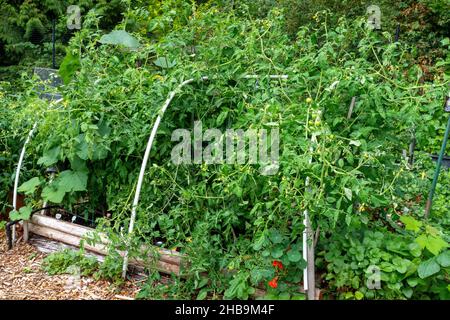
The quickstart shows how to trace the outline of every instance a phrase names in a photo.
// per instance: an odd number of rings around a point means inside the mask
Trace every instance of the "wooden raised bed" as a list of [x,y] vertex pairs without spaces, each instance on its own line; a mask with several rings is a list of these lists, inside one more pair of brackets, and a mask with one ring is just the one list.
[[[107,236],[103,233],[98,232],[94,229],[64,221],[58,220],[57,219],[39,214],[34,214],[29,222],[29,232],[52,240],[57,241],[76,247],[80,247],[80,242],[84,239],[92,238],[95,233],[100,239],[100,243],[93,245],[89,245],[85,240],[84,247],[88,252],[105,257],[108,253],[108,245],[110,241]],[[173,274],[180,275],[180,267],[188,260],[186,256],[176,251],[159,248],[155,246],[142,246],[143,252],[156,252],[156,255],[148,254],[149,260],[138,259],[134,258],[130,259],[130,266],[140,269],[153,266],[157,271],[167,274]],[[261,297],[266,294],[265,290],[261,287],[256,289],[254,297]],[[316,300],[321,291],[316,288]],[[125,252],[118,252],[123,256]],[[304,293],[301,287],[299,291]],[[157,262],[152,265],[152,261]]]
[[[105,234],[98,232],[91,228],[63,221],[47,216],[39,214],[34,214],[29,223],[29,232],[76,247],[80,247],[81,240],[86,239],[92,239],[95,233],[100,237],[100,243],[93,245],[88,244],[86,240],[83,247],[88,251],[104,256],[108,254],[108,246],[111,242]],[[141,259],[130,259],[130,264],[139,267],[149,267],[153,260],[155,263],[155,268],[159,271],[168,274],[175,273],[173,274],[180,275],[180,266],[182,262],[183,255],[176,251],[163,249],[153,246],[142,246],[143,252],[150,252],[148,262]],[[123,256],[125,252],[118,252]],[[151,252],[158,253],[152,255]]]

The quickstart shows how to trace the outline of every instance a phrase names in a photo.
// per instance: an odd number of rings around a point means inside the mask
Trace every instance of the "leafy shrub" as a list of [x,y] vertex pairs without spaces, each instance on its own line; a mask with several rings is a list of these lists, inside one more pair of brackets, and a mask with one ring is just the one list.
[[[127,18],[135,18],[133,35],[142,45],[137,49],[99,43],[103,33],[98,27],[99,19],[92,10],[85,18],[83,29],[71,39],[68,51],[80,64],[62,89],[65,103],[53,111],[33,97],[21,116],[23,121],[39,121],[40,127],[30,147],[41,166],[59,165],[61,172],[50,186],[46,181],[29,193],[34,202],[45,200],[70,206],[88,199],[93,213],[99,206],[112,213],[112,219],[103,219],[102,225],[113,238],[113,249],[123,249],[128,244],[134,254],[141,244],[163,240],[163,247],[174,248],[189,255],[190,263],[182,272],[189,276],[188,281],[178,284],[181,295],[193,295],[199,298],[224,296],[230,299],[247,299],[260,287],[267,288],[270,298],[304,298],[295,290],[303,280],[302,240],[304,209],[309,211],[314,229],[319,227],[324,237],[368,225],[381,230],[399,221],[390,219],[384,209],[394,211],[403,203],[407,182],[417,178],[417,172],[405,175],[410,169],[400,156],[410,143],[412,127],[417,131],[419,152],[427,148],[426,139],[438,139],[439,133],[422,118],[422,110],[436,115],[437,125],[442,126],[441,102],[435,99],[446,93],[446,80],[440,74],[419,86],[422,70],[411,60],[408,44],[392,42],[392,34],[368,32],[365,18],[341,19],[330,27],[328,13],[317,14],[317,27],[300,27],[293,41],[286,35],[285,15],[275,7],[266,17],[255,19],[210,5],[197,6],[187,2],[175,0],[130,10],[119,28],[127,27]],[[208,164],[176,165],[170,161],[171,149],[170,133],[177,128],[192,128],[193,121],[202,119],[205,128],[234,129],[279,127],[281,137],[279,171],[273,176],[262,176],[257,165]],[[376,233],[343,239],[325,258],[330,268],[330,280],[332,288],[360,287],[362,270],[357,264],[365,259],[364,240],[376,251],[380,235]],[[122,234],[128,229],[131,202],[146,140],[152,125],[169,93],[182,81],[191,78],[196,79],[176,96],[165,114],[150,157],[150,166],[145,177],[134,231],[130,239]],[[379,294],[395,298],[406,297],[411,293],[401,281],[404,267],[421,265],[415,258],[431,259],[426,250],[420,250],[420,257],[411,256],[407,242],[399,238],[401,261],[393,254],[386,255],[386,276],[392,278],[388,290]],[[336,278],[342,259],[334,258],[347,253],[353,243],[357,244],[350,259],[357,272],[345,269],[340,279]],[[106,277],[117,278],[121,262],[113,253],[101,270]],[[269,74],[288,74],[288,81],[269,79]],[[348,116],[351,97],[358,97],[353,113]],[[424,282],[426,287],[435,282],[441,285],[441,275],[433,275],[432,282]],[[151,281],[139,297],[154,292]],[[369,217],[360,215],[365,207],[377,213]],[[259,74],[261,79],[241,79],[247,74]],[[415,186],[414,192],[427,187],[427,180]],[[371,297],[362,288],[356,297]],[[418,289],[411,294],[422,296],[423,290]],[[202,276],[206,271],[210,280],[205,282]],[[313,135],[318,142],[310,143]],[[209,81],[199,80],[206,75]]]
[[[340,298],[351,299],[449,299],[448,280],[450,261],[450,251],[447,247],[447,242],[443,240],[437,229],[427,225],[424,232],[416,239],[416,235],[392,233],[385,229],[380,229],[373,231],[366,229],[353,230],[334,233],[322,245],[327,251],[320,254],[323,258],[318,261],[319,265],[326,266],[326,272],[325,279],[331,296],[335,294]],[[368,284],[373,274],[372,269],[374,265],[380,272],[381,278],[381,288],[370,288]],[[422,223],[408,216],[404,216],[401,220],[405,222],[407,230],[413,230],[418,233]]]

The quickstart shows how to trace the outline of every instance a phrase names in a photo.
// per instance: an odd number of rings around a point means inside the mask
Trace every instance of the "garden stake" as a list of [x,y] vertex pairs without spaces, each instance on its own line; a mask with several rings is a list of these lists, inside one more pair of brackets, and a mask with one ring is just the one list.
[[356,101],[356,97],[352,97],[351,104],[350,104],[347,116],[348,121],[351,118],[353,111]]
[[[450,116],[449,116],[445,133],[438,159],[431,188],[425,209],[425,216],[426,220],[428,218],[431,211],[433,198],[438,179],[443,158],[445,151],[450,130]],[[445,110],[446,112],[450,112],[450,97],[449,99],[450,94],[446,98],[445,106]]]
[[409,164],[410,168],[412,168],[414,164],[414,152],[416,144],[415,128],[413,128],[411,135],[411,142],[409,146]]
[[[147,145],[142,163],[138,180],[136,188],[135,196],[133,201],[132,210],[128,232],[129,236],[132,234],[134,228],[134,224],[136,216],[136,212],[141,190],[146,167],[149,157],[153,142],[155,136],[163,115],[172,100],[177,92],[184,86],[194,81],[193,78],[183,82],[176,87],[176,89],[169,93],[169,95],[161,109],[156,120],[151,132]],[[128,257],[129,253],[127,244],[127,247],[124,256],[122,272],[122,276],[125,280],[128,267]]]
[[400,24],[397,24],[395,36],[395,42],[398,42],[399,38],[400,30]]
[[55,37],[56,29],[56,20],[54,17],[52,20],[52,65],[53,69],[56,69],[56,62],[55,55],[56,57],[55,41],[56,35]]
[[[304,291],[307,292],[308,300],[315,300],[315,272],[314,251],[314,247],[315,243],[311,225],[309,217],[309,213],[307,209],[304,210],[304,218],[303,225],[304,223],[303,240],[303,259],[308,263],[303,273],[303,277]],[[317,138],[315,134],[312,134],[310,141],[312,145],[312,143],[317,143]],[[305,187],[309,190],[309,177],[306,177],[305,182]],[[316,120],[320,120],[321,112],[320,114],[320,110],[317,115]],[[310,165],[312,162],[312,155],[308,161]],[[308,237],[311,241],[312,244],[308,245]],[[313,152],[313,148],[311,144],[310,149],[310,151]],[[352,103],[354,99],[353,97]]]
[[[22,166],[27,144],[28,144],[32,137],[37,126],[38,122],[35,122],[26,139],[22,148],[17,167],[15,177],[13,193],[13,210],[17,210],[17,204],[18,186],[21,168]],[[16,239],[15,225],[14,224],[12,231],[12,242],[14,243]],[[27,222],[24,222],[24,230],[26,234],[27,232]],[[63,100],[64,99],[59,99],[54,102],[54,104],[57,104]],[[28,237],[27,234],[26,237]]]
[[[37,126],[37,122],[35,122],[26,139],[22,148],[17,167],[15,177],[13,193],[13,210],[17,210],[17,199],[18,187],[20,172],[25,154],[27,144],[28,144]],[[16,239],[16,230],[15,225],[13,225],[12,234],[12,243],[14,243]],[[27,229],[27,226],[25,226],[25,229]]]

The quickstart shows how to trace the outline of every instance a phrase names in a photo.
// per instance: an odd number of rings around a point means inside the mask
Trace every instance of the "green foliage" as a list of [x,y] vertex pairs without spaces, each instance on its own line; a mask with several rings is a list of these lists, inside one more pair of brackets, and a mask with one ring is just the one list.
[[134,49],[137,49],[139,46],[139,41],[127,32],[123,30],[114,30],[107,34],[102,36],[99,41],[100,43],[104,44],[108,44],[119,45]]
[[51,275],[69,273],[71,273],[74,267],[79,271],[80,275],[85,276],[92,276],[96,279],[105,279],[111,281],[118,286],[124,281],[121,277],[122,260],[121,257],[113,254],[106,256],[103,262],[99,263],[96,258],[86,255],[85,250],[82,248],[77,251],[70,249],[65,249],[61,251],[50,254],[44,259],[42,267],[44,271]]
[[80,60],[78,55],[74,55],[70,52],[68,52],[61,63],[59,70],[59,74],[65,84],[68,84],[73,77],[76,71],[78,71],[81,65],[80,64]]
[[[337,293],[338,297],[346,299],[351,298],[357,298],[357,293],[367,299],[448,299],[447,280],[449,270],[448,265],[449,250],[447,249],[441,253],[424,251],[422,246],[418,245],[410,235],[392,233],[386,230],[378,229],[381,231],[355,230],[343,235],[335,233],[320,246],[327,249],[319,254],[324,258],[319,260],[320,265],[326,266],[327,273],[324,280],[328,283],[329,294],[333,295]],[[369,289],[367,285],[371,275],[368,271],[373,265],[381,269],[381,289]]]
[[46,257],[43,262],[42,267],[44,271],[51,275],[59,274],[70,273],[71,267],[75,267],[79,268],[80,275],[87,276],[92,275],[98,268],[98,263],[96,257],[90,257],[86,256],[83,248],[77,251],[70,249],[64,249],[64,250],[57,252],[51,254]]
[[29,219],[31,215],[32,209],[31,207],[25,206],[26,207],[22,207],[17,211],[18,210],[14,210],[10,211],[9,217],[11,221],[20,220],[27,220]]
[[113,251],[108,254],[105,259],[100,265],[98,269],[94,274],[94,277],[98,279],[102,279],[101,278],[109,280],[118,285],[123,282],[122,273],[123,258],[120,255]]
[[24,38],[27,40],[33,43],[38,43],[44,38],[46,30],[45,29],[41,21],[37,18],[31,18],[27,23]]
[[[244,4],[228,5],[222,8],[211,4],[198,5],[191,1],[171,0],[130,7],[121,23],[108,35],[99,27],[101,19],[96,9],[84,15],[83,27],[70,41],[60,72],[66,84],[60,89],[65,102],[51,110],[29,90],[17,99],[22,108],[16,123],[39,123],[39,128],[28,149],[35,159],[37,169],[31,171],[21,188],[33,202],[48,201],[69,206],[88,200],[91,212],[101,208],[112,213],[112,219],[103,219],[100,226],[112,240],[111,251],[103,264],[97,268],[96,275],[119,281],[122,261],[118,251],[128,246],[133,256],[139,256],[142,243],[163,242],[163,246],[186,253],[191,261],[181,270],[187,281],[174,277],[172,286],[160,284],[156,275],[151,276],[138,297],[249,299],[260,286],[266,288],[270,299],[304,299],[298,291],[305,266],[302,256],[303,211],[308,210],[314,229],[321,227],[319,268],[326,270],[326,286],[340,298],[447,298],[448,235],[442,232],[448,224],[448,205],[438,193],[436,201],[436,218],[426,223],[420,219],[432,172],[432,163],[427,153],[438,145],[445,122],[441,97],[446,94],[448,82],[439,66],[431,69],[435,77],[425,79],[409,43],[392,43],[392,33],[367,31],[365,14],[355,7],[355,17],[334,19],[326,12],[311,15],[315,22],[288,27],[290,11],[276,7],[251,15]],[[183,128],[192,129],[193,122],[202,119],[204,128],[233,129],[280,129],[279,171],[273,175],[260,175],[260,165],[240,164],[209,164],[175,165],[169,160],[174,143],[170,138],[172,130]],[[183,81],[191,78],[195,80],[176,95],[164,116],[150,156],[150,164],[144,180],[134,233],[128,238],[122,234],[128,227],[131,204],[146,142],[152,126],[169,93]],[[371,264],[380,265],[383,285],[381,290],[368,290],[365,285],[367,267]],[[400,155],[410,144],[412,131],[417,137],[416,164],[412,169]],[[61,171],[52,182],[44,182],[43,168],[56,165]],[[55,270],[67,270],[63,256],[55,258]],[[288,80],[270,79],[270,74],[288,74]],[[352,96],[358,98],[352,114],[347,117]],[[260,75],[258,80],[243,77],[252,74]],[[439,189],[446,195],[444,178]],[[78,256],[67,259],[77,263]]]
[[448,28],[450,25],[450,1],[448,0],[421,0],[420,2],[427,6],[432,12],[434,17],[438,19],[436,19],[437,24],[445,28],[447,28],[447,34],[448,32]]

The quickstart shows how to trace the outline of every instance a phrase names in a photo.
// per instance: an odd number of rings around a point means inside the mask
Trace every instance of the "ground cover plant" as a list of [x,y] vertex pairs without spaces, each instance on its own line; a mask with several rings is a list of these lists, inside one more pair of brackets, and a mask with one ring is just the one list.
[[[81,217],[80,223],[93,223],[112,238],[111,261],[100,266],[68,252],[48,258],[49,272],[67,272],[67,261],[114,280],[120,274],[121,260],[117,252],[129,246],[132,256],[139,256],[141,243],[156,244],[188,254],[190,263],[182,270],[183,279],[174,275],[172,286],[158,284],[159,275],[149,267],[149,279],[138,298],[251,299],[260,288],[270,299],[305,299],[299,289],[303,280],[302,238],[304,211],[308,210],[317,238],[317,268],[324,299],[449,299],[449,219],[446,192],[447,172],[442,173],[431,217],[424,220],[423,211],[435,166],[428,153],[438,153],[447,117],[443,110],[443,99],[448,93],[448,58],[443,54],[450,44],[444,34],[437,44],[436,63],[425,70],[416,60],[414,46],[402,41],[394,42],[394,32],[368,30],[364,11],[355,17],[335,16],[329,10],[315,12],[313,23],[296,27],[293,34],[286,7],[268,4],[264,14],[241,4],[235,8],[225,5],[172,0],[143,5],[129,5],[122,20],[111,33],[100,28],[100,16],[93,9],[84,16],[82,29],[71,38],[59,72],[65,83],[59,90],[65,100],[52,108],[33,91],[36,79],[23,81],[27,90],[16,96],[6,93],[1,98],[6,103],[4,127],[11,125],[19,142],[36,120],[39,127],[28,148],[30,156],[25,179],[19,190],[26,195],[26,209],[13,213],[13,217],[27,219],[31,211],[46,202],[60,205]],[[202,121],[203,128],[278,130],[280,135],[279,161],[275,175],[260,174],[266,164],[173,164],[170,154],[177,142],[171,140],[171,132],[181,128],[193,130],[195,121]],[[168,94],[184,81],[192,78],[193,82],[178,93],[165,113],[150,156],[150,165],[145,176],[134,234],[127,236],[132,200],[146,142],[154,122]],[[367,289],[372,264],[379,268],[382,285],[376,289]],[[5,160],[14,163],[13,154],[19,153],[15,144],[5,147]],[[52,182],[44,176],[45,168],[58,167],[58,173]],[[414,162],[402,155],[416,139]],[[288,75],[287,79],[273,78],[269,75]],[[353,97],[356,101],[353,110],[348,112]]]

